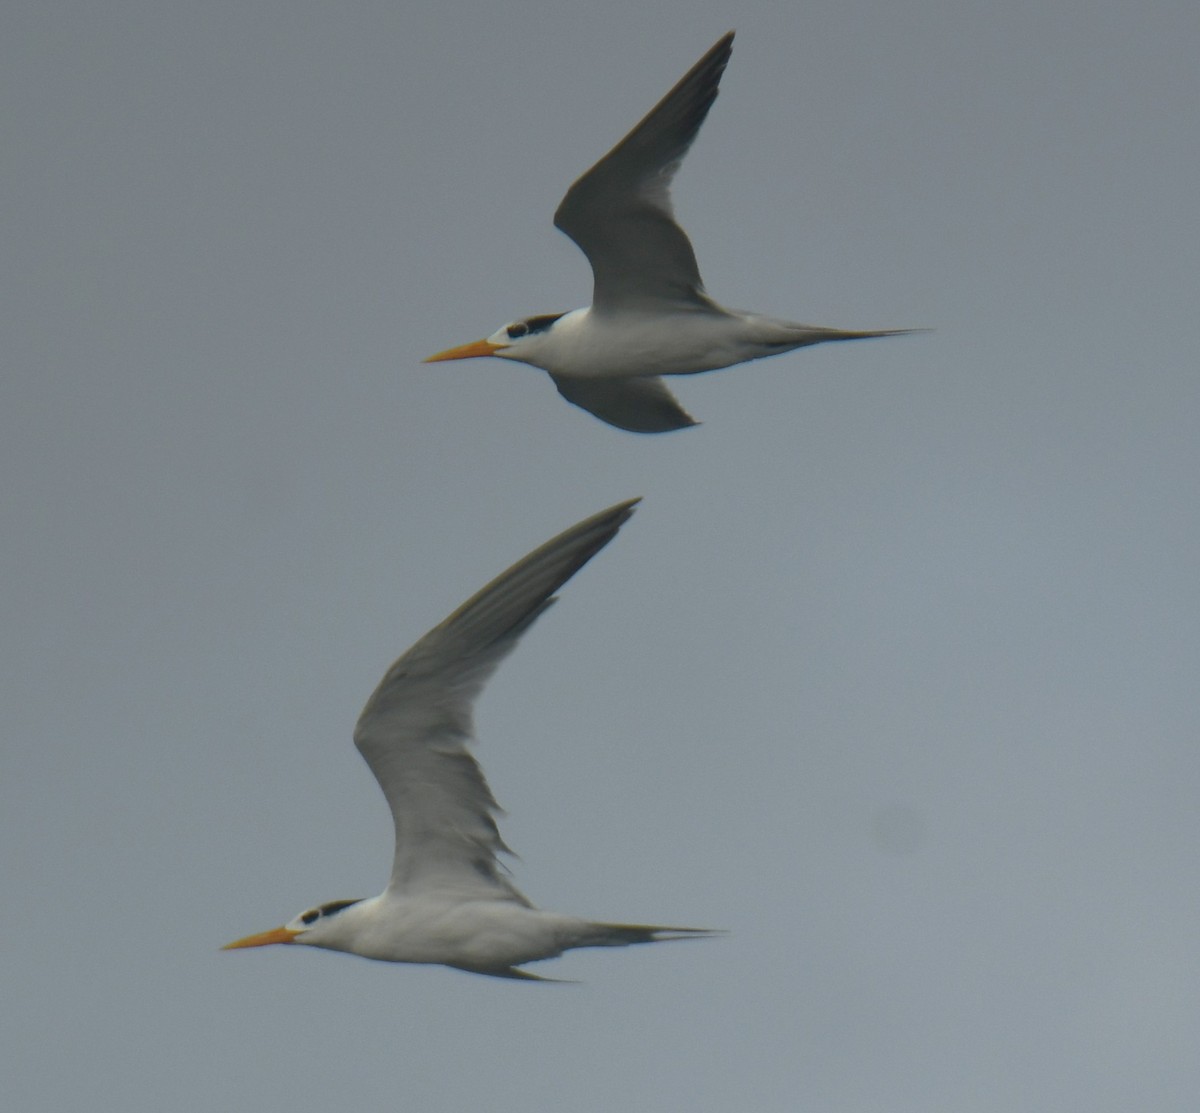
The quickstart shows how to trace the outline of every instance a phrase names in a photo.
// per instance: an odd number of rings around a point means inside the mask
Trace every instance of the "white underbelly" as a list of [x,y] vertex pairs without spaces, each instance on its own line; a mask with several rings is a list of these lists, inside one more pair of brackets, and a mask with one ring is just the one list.
[[503,968],[560,954],[562,950],[561,917],[512,902],[484,900],[442,905],[415,900],[407,909],[393,905],[389,914],[359,940],[359,954],[384,960],[482,968]]
[[551,373],[565,377],[600,378],[690,374],[728,366],[750,357],[740,336],[740,322],[734,317],[702,313],[682,313],[665,317],[604,319],[585,314],[557,329],[555,339],[562,341],[537,364]]

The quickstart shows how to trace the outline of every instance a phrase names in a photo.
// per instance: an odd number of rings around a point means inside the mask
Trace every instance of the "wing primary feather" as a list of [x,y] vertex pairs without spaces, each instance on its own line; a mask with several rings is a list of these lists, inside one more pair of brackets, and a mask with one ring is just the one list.
[[553,601],[553,594],[614,537],[622,524],[631,516],[639,498],[615,506],[576,525],[542,545],[494,579],[416,643],[396,664],[414,672],[422,667],[440,670],[451,656],[470,656],[485,652],[499,641],[515,641]]
[[622,156],[636,156],[643,159],[666,159],[659,164],[669,168],[672,173],[692,143],[718,94],[720,81],[731,56],[735,31],[724,34],[602,160],[597,167],[612,160],[613,165],[619,163]]

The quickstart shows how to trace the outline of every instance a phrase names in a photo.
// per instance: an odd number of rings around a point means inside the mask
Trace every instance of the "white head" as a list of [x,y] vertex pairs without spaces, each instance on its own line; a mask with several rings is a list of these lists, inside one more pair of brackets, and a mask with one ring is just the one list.
[[273,944],[294,943],[325,947],[332,949],[343,949],[344,928],[347,924],[346,920],[339,921],[339,915],[346,909],[360,904],[362,900],[340,900],[327,903],[304,911],[287,924],[269,931],[245,937],[226,945],[221,949],[235,949]]
[[538,352],[554,326],[566,314],[547,314],[527,318],[513,322],[501,328],[486,339],[446,350],[429,357],[422,362],[432,362],[489,356],[494,356],[538,364]]

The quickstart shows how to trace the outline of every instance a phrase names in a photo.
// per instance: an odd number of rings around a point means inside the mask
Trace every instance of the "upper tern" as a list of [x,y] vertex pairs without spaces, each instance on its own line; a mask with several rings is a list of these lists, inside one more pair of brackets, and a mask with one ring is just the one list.
[[693,248],[672,214],[669,186],[716,97],[720,79],[731,55],[733,31],[722,37],[624,139],[571,186],[555,213],[554,224],[579,246],[593,267],[593,305],[566,313],[533,316],[504,326],[486,339],[429,356],[427,362],[493,355],[546,369],[563,398],[618,428],[643,433],[663,432],[697,424],[668,390],[660,376],[704,372],[822,342],[887,336],[913,331],[908,329],[855,331],[806,325],[722,307],[705,294]]
[[552,594],[614,537],[637,503],[635,498],[588,518],[541,546],[492,581],[396,660],[367,702],[353,734],[356,746],[379,782],[396,825],[392,876],[383,894],[367,899],[334,901],[308,909],[283,926],[229,943],[225,949],[289,943],[304,944],[386,961],[444,965],[485,975],[532,980],[549,980],[517,968],[528,962],[556,957],[571,948],[621,946],[714,934],[702,929],[598,922],[539,910],[512,884],[497,854],[507,850],[494,821],[500,810],[468,745],[472,738],[472,705],[488,678],[522,635],[555,600]]

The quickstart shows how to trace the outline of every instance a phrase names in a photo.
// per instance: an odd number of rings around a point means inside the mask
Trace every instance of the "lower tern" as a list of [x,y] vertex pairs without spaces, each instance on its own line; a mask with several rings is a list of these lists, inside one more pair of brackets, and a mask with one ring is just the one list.
[[391,880],[382,895],[366,899],[333,901],[308,909],[283,926],[229,943],[224,950],[275,944],[304,944],[385,961],[443,965],[484,975],[539,981],[551,980],[518,968],[524,964],[558,956],[572,948],[621,946],[718,934],[704,929],[599,922],[538,910],[513,884],[497,855],[508,851],[495,824],[500,810],[468,745],[472,738],[472,705],[489,677],[533,622],[555,601],[554,593],[613,538],[639,501],[635,498],[590,517],[541,546],[500,575],[422,638],[394,663],[367,702],[354,731],[355,744],[380,784],[395,821],[395,848]]
[[722,307],[705,294],[692,244],[673,217],[669,186],[717,95],[719,82],[731,55],[734,32],[725,34],[624,139],[571,186],[555,213],[554,224],[578,245],[591,264],[594,280],[592,306],[565,313],[537,315],[508,324],[484,340],[440,352],[424,362],[492,356],[524,362],[547,371],[562,397],[611,425],[638,433],[660,433],[697,424],[670,393],[661,376],[705,372],[823,342],[891,336],[916,331],[909,329],[857,331],[807,325]]

